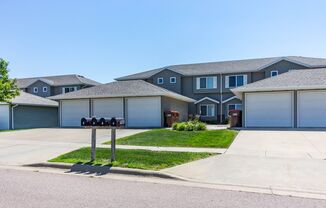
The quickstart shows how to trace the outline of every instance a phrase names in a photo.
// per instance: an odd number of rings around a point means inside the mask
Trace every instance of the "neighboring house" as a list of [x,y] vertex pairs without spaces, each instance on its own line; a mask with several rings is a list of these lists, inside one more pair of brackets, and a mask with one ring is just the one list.
[[260,81],[241,87],[232,90],[238,98],[242,100],[244,104],[243,115],[243,127],[288,127],[292,128],[313,127],[326,127],[326,68],[319,68],[321,69],[301,70],[294,70],[276,77]]
[[44,98],[27,93],[23,92],[20,92],[20,95],[16,97],[9,103],[0,103],[0,130],[14,129],[31,128],[58,127],[58,102]]
[[157,86],[142,80],[133,80],[129,81],[120,81],[96,86],[65,94],[50,97],[50,99],[59,100],[60,105],[59,109],[60,113],[60,127],[79,127],[81,118],[84,117],[103,117],[107,118],[116,117],[125,118],[126,126],[130,128],[157,127],[162,127],[164,123],[163,111],[174,110],[180,112],[180,120],[185,121],[188,119],[188,104],[194,102],[195,100]]
[[237,87],[282,74],[295,69],[305,69],[326,67],[326,59],[294,56],[267,58],[217,62],[193,64],[175,65],[152,70],[115,79],[119,81],[132,80],[142,80],[190,98],[197,100],[189,105],[189,114],[200,114],[203,120],[214,122],[222,122],[227,116],[229,110],[236,109],[243,109],[242,101],[233,94],[231,90]]
[[17,84],[20,89],[25,92],[42,97],[47,97],[70,92],[85,88],[94,86],[99,84],[101,84],[97,82],[79,75],[61,75],[57,76],[51,76],[41,77],[27,78],[17,79]]

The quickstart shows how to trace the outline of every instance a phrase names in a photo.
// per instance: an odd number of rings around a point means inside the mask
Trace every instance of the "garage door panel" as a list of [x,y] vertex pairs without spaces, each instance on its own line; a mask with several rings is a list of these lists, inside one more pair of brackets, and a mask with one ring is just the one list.
[[128,98],[127,103],[127,116],[128,118],[127,123],[128,127],[161,127],[161,102],[160,97],[156,97],[152,98]]
[[104,117],[108,118],[113,117],[118,117],[122,118],[124,117],[123,108],[123,98],[108,98],[106,99],[94,99],[93,102],[93,116],[100,117]]
[[326,91],[300,91],[302,92],[298,92],[298,110],[297,108],[298,114],[298,127],[326,127]]
[[61,126],[66,127],[79,127],[80,125],[80,121],[82,117],[89,117],[89,100],[63,100],[65,101],[61,101]]
[[279,93],[250,93],[246,94],[246,98],[245,109],[246,127],[293,127],[293,94],[289,92],[281,92]]
[[2,105],[1,103],[0,108],[0,130],[8,130],[10,128],[9,123],[9,105]]

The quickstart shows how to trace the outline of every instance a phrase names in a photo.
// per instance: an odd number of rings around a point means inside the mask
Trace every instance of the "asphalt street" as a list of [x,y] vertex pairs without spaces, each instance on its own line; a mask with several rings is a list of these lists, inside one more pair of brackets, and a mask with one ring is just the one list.
[[167,184],[137,181],[91,177],[85,177],[76,175],[26,171],[24,170],[0,169],[0,207],[10,208],[21,207],[27,208],[32,207],[52,208],[57,207],[99,207],[130,207],[134,208],[157,207],[192,207],[196,208],[200,207],[245,208],[270,208],[280,208],[284,207],[291,208],[309,208],[326,207],[326,200],[320,200],[301,198],[244,192],[232,191],[225,191],[216,189],[193,187],[174,184]]

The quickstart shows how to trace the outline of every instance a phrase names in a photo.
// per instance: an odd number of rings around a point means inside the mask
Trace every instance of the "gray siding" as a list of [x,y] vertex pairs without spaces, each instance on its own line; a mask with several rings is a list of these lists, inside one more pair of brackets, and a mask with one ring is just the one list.
[[58,127],[58,108],[56,107],[51,107],[31,106],[18,106],[14,108],[14,128],[16,129],[29,128],[37,128],[54,127]]
[[[165,70],[164,70],[151,77],[152,78],[148,81],[151,82],[151,83],[169,90],[177,93],[181,94],[182,89],[181,88],[181,76],[180,74],[167,69]],[[176,83],[170,83],[170,77],[176,77]],[[164,82],[163,84],[158,84],[157,81],[158,78],[163,78]]]
[[[179,119],[181,120],[179,121],[187,121],[188,119],[188,103],[183,101],[181,101],[171,98],[166,97],[162,97],[161,99],[162,107],[162,114],[163,116],[165,111],[173,110],[171,111],[178,111],[180,115]],[[164,120],[164,115],[163,117]]]
[[[39,80],[40,81],[37,81],[28,87],[26,92],[28,92],[28,93],[42,97],[47,97],[51,96],[51,89],[50,85],[49,85],[46,83]],[[34,93],[33,90],[35,87],[38,88],[38,93]],[[43,87],[47,87],[47,92],[43,92]]]

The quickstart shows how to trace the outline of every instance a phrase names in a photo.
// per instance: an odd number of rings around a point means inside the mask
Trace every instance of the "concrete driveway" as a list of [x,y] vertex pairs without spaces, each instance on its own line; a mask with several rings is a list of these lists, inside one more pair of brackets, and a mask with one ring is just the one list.
[[259,188],[269,190],[273,193],[284,192],[289,192],[305,196],[313,194],[322,194],[326,199],[326,132],[306,130],[294,131],[281,130],[277,131],[263,130],[243,130],[239,134],[231,146],[225,154],[193,162],[172,168],[163,171],[197,181],[208,183],[230,185]]
[[[91,129],[79,129],[57,128],[43,128],[41,129],[35,129],[23,130],[4,132],[0,132],[0,165],[17,165],[44,162],[66,152],[74,150],[84,146],[90,146]],[[108,130],[101,129],[97,131],[97,144],[101,144],[102,142],[110,140],[110,131]],[[142,129],[117,129],[117,138],[119,138],[141,132],[146,131]]]

